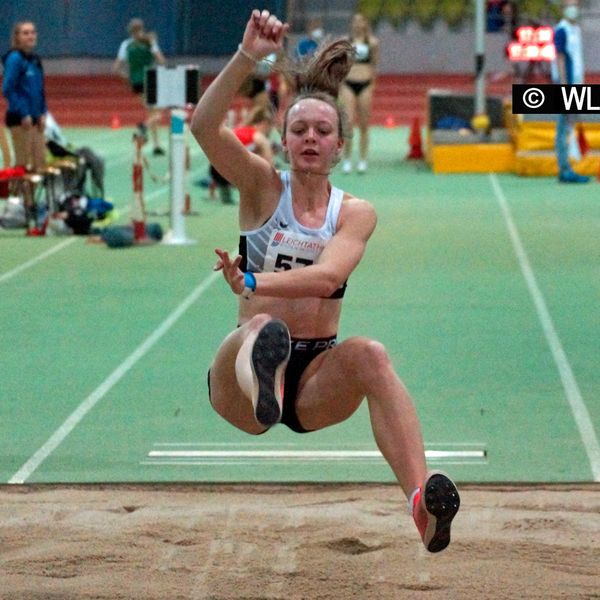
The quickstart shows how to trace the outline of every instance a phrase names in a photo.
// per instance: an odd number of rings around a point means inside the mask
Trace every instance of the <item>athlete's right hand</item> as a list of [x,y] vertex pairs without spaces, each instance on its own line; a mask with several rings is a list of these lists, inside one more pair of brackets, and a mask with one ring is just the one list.
[[212,270],[218,271],[221,270],[226,281],[236,295],[240,295],[244,289],[244,274],[239,267],[242,259],[241,255],[238,255],[232,260],[227,251],[222,249],[215,249],[215,252],[219,258]]
[[271,14],[266,10],[261,11],[254,9],[248,22],[245,30],[241,45],[243,50],[259,61],[269,55],[282,49],[283,45],[283,40],[289,29],[289,24],[283,23],[276,16]]

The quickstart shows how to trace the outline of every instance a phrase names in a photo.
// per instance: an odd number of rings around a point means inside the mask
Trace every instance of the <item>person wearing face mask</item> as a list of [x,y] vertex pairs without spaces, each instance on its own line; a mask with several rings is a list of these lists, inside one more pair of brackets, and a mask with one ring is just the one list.
[[[579,0],[565,0],[563,6],[563,18],[556,27],[554,33],[554,40],[556,51],[556,59],[552,66],[552,80],[554,84],[572,85],[584,83],[584,72],[583,53],[581,29],[577,22],[579,17]],[[573,133],[573,115],[559,114],[557,121],[555,144],[556,155],[559,169],[559,181],[563,183],[587,183],[590,178],[574,172],[569,161],[569,141]]]
[[300,59],[308,58],[314,54],[319,44],[324,39],[324,31],[321,18],[313,18],[308,21],[306,32],[307,30],[307,35],[300,39],[296,47],[296,57]]

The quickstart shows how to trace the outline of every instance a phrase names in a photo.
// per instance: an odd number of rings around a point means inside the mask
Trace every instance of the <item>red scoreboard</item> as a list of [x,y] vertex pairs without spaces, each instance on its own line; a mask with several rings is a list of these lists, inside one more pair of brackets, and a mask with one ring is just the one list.
[[509,43],[507,50],[510,61],[552,61],[557,57],[553,40],[554,33],[551,27],[543,26],[545,27],[519,27],[516,32],[517,40]]

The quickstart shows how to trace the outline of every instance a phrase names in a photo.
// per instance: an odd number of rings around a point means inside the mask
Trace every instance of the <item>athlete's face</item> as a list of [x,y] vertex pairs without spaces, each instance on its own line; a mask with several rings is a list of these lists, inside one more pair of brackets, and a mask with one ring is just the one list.
[[339,134],[338,114],[334,107],[324,101],[312,98],[308,98],[299,101],[290,109],[287,118],[286,132],[282,141],[284,149],[288,151],[290,161],[292,168],[317,173],[325,173],[329,171],[338,157],[343,145],[343,139]]

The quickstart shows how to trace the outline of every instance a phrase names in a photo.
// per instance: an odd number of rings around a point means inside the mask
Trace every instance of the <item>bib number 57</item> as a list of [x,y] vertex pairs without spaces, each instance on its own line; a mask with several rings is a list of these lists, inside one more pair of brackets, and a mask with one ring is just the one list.
[[278,271],[285,270],[289,270],[295,268],[312,265],[313,261],[309,259],[305,259],[300,257],[295,257],[283,254],[278,254],[275,263],[275,270]]

